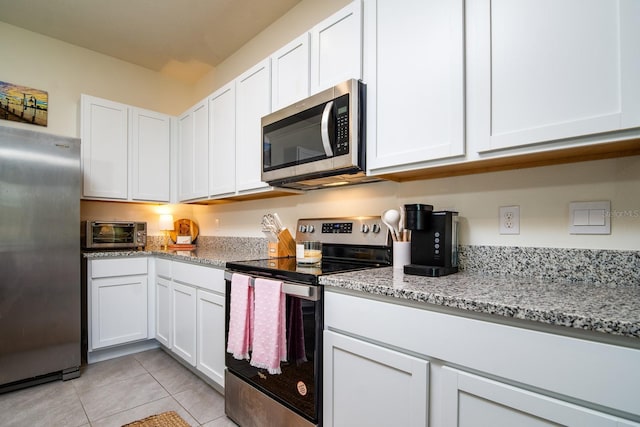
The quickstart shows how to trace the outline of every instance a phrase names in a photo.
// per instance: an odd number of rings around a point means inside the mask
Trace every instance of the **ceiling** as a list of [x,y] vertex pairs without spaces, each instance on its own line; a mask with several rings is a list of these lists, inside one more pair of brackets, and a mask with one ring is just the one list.
[[302,0],[0,0],[0,21],[120,59],[159,72],[176,79],[190,83],[194,83]]

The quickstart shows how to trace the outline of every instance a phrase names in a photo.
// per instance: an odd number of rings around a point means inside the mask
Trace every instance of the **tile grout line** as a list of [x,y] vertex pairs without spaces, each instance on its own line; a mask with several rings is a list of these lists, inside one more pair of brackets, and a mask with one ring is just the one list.
[[[149,369],[147,369],[141,361],[136,358],[136,359],[150,376],[159,384],[176,403],[192,418],[198,423],[198,427],[203,425],[199,421],[191,412],[180,403],[180,401],[175,398],[174,394],[169,391],[154,375]],[[179,363],[174,361],[176,363],[180,366]],[[183,390],[178,393],[184,392]],[[169,368],[164,368],[167,369]]]

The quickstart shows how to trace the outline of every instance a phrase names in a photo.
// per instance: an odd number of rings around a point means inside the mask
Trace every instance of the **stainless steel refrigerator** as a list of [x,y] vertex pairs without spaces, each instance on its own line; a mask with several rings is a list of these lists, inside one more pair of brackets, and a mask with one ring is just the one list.
[[79,376],[81,328],[80,231],[80,140],[38,132],[0,126],[0,392],[39,382],[60,378],[69,379]]

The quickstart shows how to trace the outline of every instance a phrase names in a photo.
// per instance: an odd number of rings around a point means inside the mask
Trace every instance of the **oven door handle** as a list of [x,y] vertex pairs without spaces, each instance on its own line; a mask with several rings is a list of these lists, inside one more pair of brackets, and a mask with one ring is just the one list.
[[[282,293],[307,300],[314,301],[318,301],[320,298],[320,287],[318,286],[298,284],[282,281]],[[225,271],[224,276],[225,280],[231,281],[233,273],[229,271]],[[250,275],[250,286],[254,287],[256,277]],[[272,279],[264,278],[267,280],[274,280]]]

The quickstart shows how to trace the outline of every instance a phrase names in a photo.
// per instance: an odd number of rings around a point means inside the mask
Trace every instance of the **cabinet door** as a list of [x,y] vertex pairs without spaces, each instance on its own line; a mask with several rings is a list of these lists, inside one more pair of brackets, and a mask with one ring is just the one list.
[[325,426],[354,426],[358,425],[375,426],[427,426],[428,418],[429,362],[375,345],[326,330],[324,336],[323,413]]
[[207,197],[208,177],[208,101],[204,100],[195,106],[186,114],[179,118],[179,175],[180,179],[179,190],[179,199],[183,201]]
[[311,31],[311,94],[315,93],[352,78],[359,79],[362,75],[362,4],[360,0],[356,0],[335,14],[315,26]]
[[179,160],[179,168],[178,172],[179,178],[179,193],[178,197],[180,201],[189,200],[192,196],[192,189],[194,184],[193,171],[194,147],[194,138],[193,113],[190,111],[179,118],[178,122],[179,142],[178,140]]
[[208,192],[208,173],[209,125],[208,100],[204,99],[194,110],[194,175],[193,198],[203,198],[207,196]]
[[511,426],[533,427],[557,425],[581,427],[632,426],[634,423],[614,417],[589,409],[475,375],[470,374],[444,366],[442,374],[443,426]]
[[235,161],[236,139],[236,103],[235,80],[214,93],[209,99],[210,131],[209,152],[209,192],[211,197],[227,194],[235,193],[235,184],[236,166]]
[[367,136],[368,166],[371,171],[384,168],[393,168],[397,171],[407,168],[415,168],[417,163],[464,154],[464,9],[462,0],[443,1],[439,0],[403,0],[401,8],[395,0],[367,0],[364,5],[365,35],[365,80],[367,84]]
[[172,334],[173,342],[172,351],[193,366],[196,366],[196,290],[192,287],[173,282],[172,285]]
[[202,372],[224,388],[225,348],[225,300],[224,296],[205,291],[198,289],[197,296],[197,369]]
[[261,181],[262,153],[261,118],[270,112],[271,103],[270,96],[271,82],[269,60],[266,59],[247,71],[236,80],[236,158],[236,187],[238,191],[245,191],[266,188],[267,184]]
[[171,282],[165,278],[157,277],[156,280],[156,339],[162,344],[168,348],[172,347],[171,331],[172,329],[172,305],[171,298],[172,294],[171,287]]
[[147,302],[147,276],[143,275],[133,276],[107,277],[91,280],[91,350],[146,339],[148,335]]
[[637,1],[623,0],[618,1],[570,0],[559,2],[551,0],[483,0],[468,3],[467,59],[469,112],[469,136],[481,152],[616,130],[640,125],[640,83],[637,77],[640,71],[640,7]]
[[169,202],[170,198],[171,174],[171,134],[170,117],[166,115],[136,108],[131,108],[131,123],[132,127],[131,138],[132,154],[131,158],[132,196],[134,200]]
[[275,111],[307,97],[309,94],[310,70],[310,52],[309,33],[305,33],[271,55],[272,79],[272,110]]
[[81,95],[82,161],[83,183],[83,197],[90,197],[127,200],[128,194],[128,106],[99,98]]

